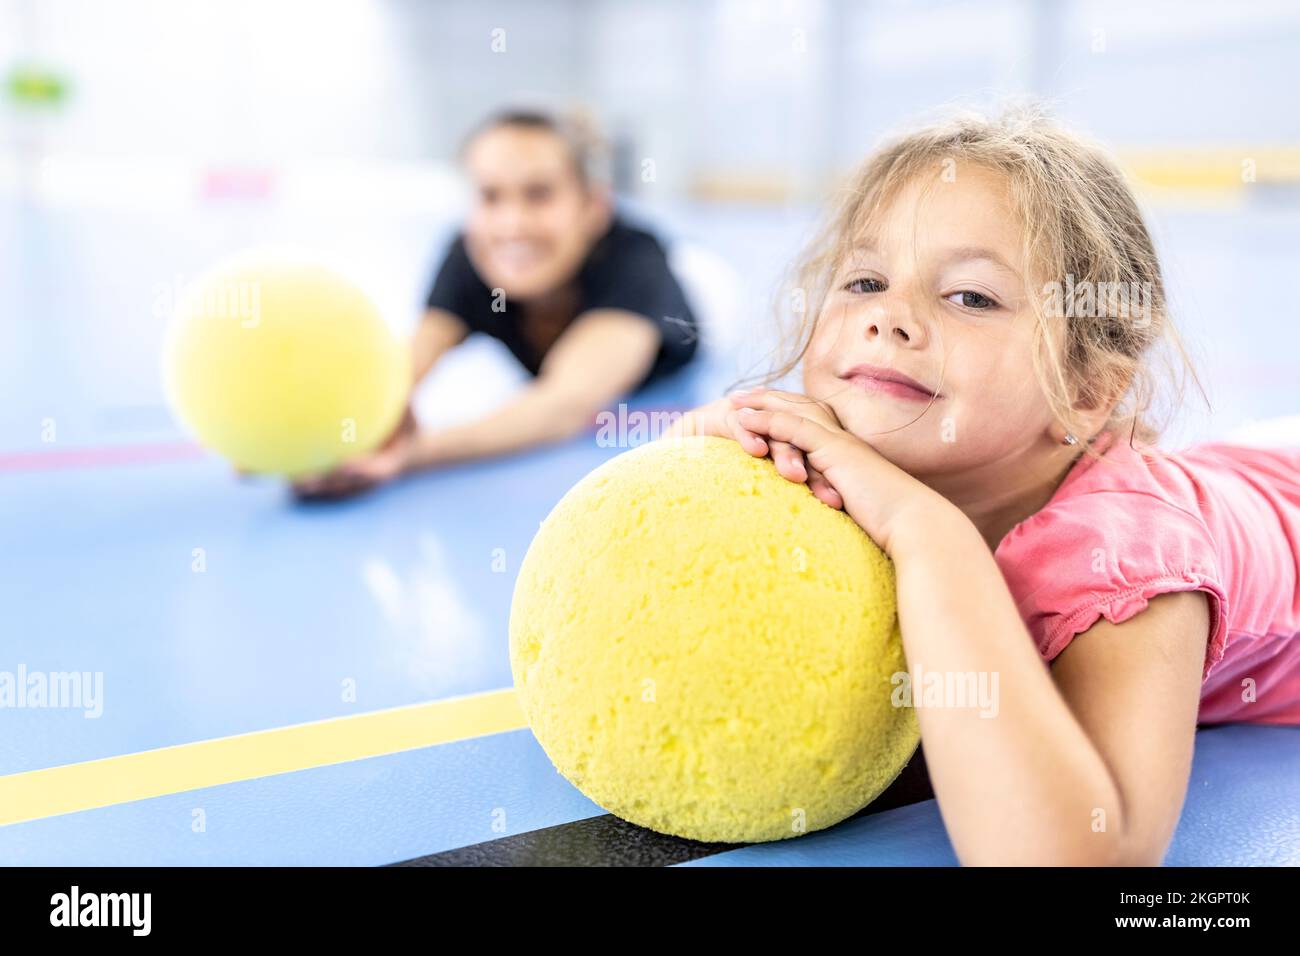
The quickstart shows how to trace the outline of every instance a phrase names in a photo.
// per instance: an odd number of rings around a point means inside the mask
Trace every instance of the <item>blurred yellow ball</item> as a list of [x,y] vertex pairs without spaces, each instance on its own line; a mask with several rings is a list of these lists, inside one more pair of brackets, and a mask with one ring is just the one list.
[[511,663],[517,693],[534,734],[560,773],[609,812],[656,831],[704,841],[755,842],[788,838],[836,824],[868,804],[901,772],[920,742],[914,709],[894,706],[895,676],[907,670],[898,628],[893,563],[848,516],[817,501],[806,487],[780,478],[770,461],[752,458],[730,439],[692,438],[646,444],[606,462],[572,488],[544,521],[521,565],[510,616]]
[[245,471],[297,477],[327,470],[349,458],[373,449],[389,436],[401,418],[410,385],[409,357],[370,301],[356,287],[324,267],[287,256],[252,253],[226,262],[192,284],[179,303],[164,351],[164,383],[172,409],[202,443]]

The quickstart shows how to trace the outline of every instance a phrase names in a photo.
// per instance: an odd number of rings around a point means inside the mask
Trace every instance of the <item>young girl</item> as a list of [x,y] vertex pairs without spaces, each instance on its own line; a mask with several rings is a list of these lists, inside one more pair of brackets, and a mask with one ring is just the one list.
[[1151,237],[1121,171],[1101,150],[1027,109],[994,120],[967,115],[898,138],[867,158],[827,228],[805,257],[792,301],[804,320],[791,356],[767,381],[774,381],[802,362],[803,395],[758,387],[694,410],[677,431],[728,436],[852,518],[894,559],[903,643],[912,672],[997,675],[1000,699],[995,718],[972,706],[919,706],[918,715],[931,782],[956,853],[964,864],[1160,864],[1180,816],[1198,722],[1300,723],[1300,601],[1296,556],[1300,541],[1300,450],[1268,450],[1215,443],[1172,454],[1158,451],[1149,420],[1153,351],[1163,337],[1176,345]]

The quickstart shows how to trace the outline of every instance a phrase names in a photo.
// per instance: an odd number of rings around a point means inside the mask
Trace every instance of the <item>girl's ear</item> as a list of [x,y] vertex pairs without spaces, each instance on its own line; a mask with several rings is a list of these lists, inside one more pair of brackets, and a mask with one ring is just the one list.
[[1132,381],[1132,368],[1122,367],[1117,362],[1110,362],[1077,384],[1073,409],[1090,435],[1094,434],[1102,428],[1109,419],[1114,409],[1127,391]]

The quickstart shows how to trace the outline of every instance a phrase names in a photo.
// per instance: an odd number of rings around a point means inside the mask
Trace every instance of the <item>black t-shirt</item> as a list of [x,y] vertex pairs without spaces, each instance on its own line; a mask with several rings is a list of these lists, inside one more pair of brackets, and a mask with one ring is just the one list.
[[[685,365],[695,354],[698,337],[698,324],[677,281],[670,272],[664,250],[656,238],[615,218],[607,232],[595,243],[577,277],[579,298],[576,316],[595,309],[621,309],[649,318],[660,331],[660,346],[656,360],[638,388]],[[443,309],[463,320],[472,332],[484,332],[502,341],[531,374],[537,375],[544,356],[521,328],[521,307],[506,297],[496,297],[473,269],[462,234],[457,236],[446,254],[428,296],[427,307]]]

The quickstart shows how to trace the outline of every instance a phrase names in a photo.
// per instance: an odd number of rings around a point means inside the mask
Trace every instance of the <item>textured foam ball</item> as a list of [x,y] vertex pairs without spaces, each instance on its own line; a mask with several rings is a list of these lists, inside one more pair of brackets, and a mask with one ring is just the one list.
[[572,488],[544,521],[522,562],[510,612],[510,649],[514,684],[531,729],[558,770],[594,802],[622,818],[657,831],[705,841],[754,842],[787,838],[833,825],[868,804],[898,775],[916,749],[920,732],[913,709],[892,705],[893,675],[907,670],[897,623],[894,565],[849,517],[820,503],[805,486],[780,478],[769,460],[752,458],[730,439],[692,438],[644,444],[603,464]]
[[346,459],[373,449],[390,435],[401,417],[410,382],[408,355],[364,293],[325,267],[280,255],[244,255],[214,269],[191,285],[178,305],[163,356],[166,392],[173,410],[202,443],[244,470],[295,477],[327,470]]

